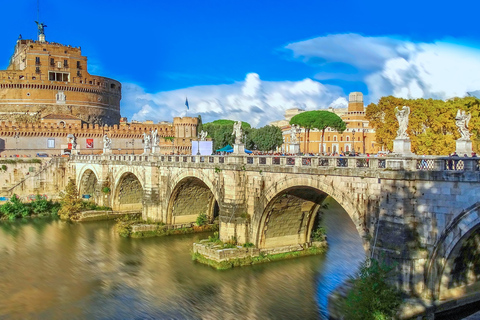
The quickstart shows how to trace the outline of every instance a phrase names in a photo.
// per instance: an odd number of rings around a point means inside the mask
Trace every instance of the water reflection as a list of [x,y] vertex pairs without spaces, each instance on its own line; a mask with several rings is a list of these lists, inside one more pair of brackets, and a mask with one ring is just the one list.
[[102,222],[79,224],[41,220],[22,222],[0,222],[0,318],[81,319],[247,319],[320,319],[325,317],[326,295],[345,279],[346,275],[354,272],[359,261],[363,260],[363,249],[353,224],[340,207],[334,204],[330,206],[324,220],[329,238],[330,248],[326,256],[309,257],[224,271],[218,271],[191,261],[190,256],[191,244],[207,234],[144,239],[124,239],[115,235],[112,222]]

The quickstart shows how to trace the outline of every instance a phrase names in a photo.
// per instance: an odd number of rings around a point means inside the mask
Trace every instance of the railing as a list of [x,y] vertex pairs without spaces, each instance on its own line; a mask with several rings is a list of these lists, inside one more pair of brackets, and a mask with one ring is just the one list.
[[447,172],[470,171],[480,171],[480,160],[476,158],[442,157],[419,157],[415,156],[406,158],[396,157],[355,157],[345,156],[341,157],[319,156],[290,156],[268,155],[256,156],[252,155],[244,156],[229,156],[219,155],[209,156],[173,155],[118,155],[99,154],[95,155],[72,155],[70,159],[76,161],[118,161],[141,162],[177,163],[220,164],[227,165],[232,163],[253,166],[265,166],[308,167],[317,168],[323,170],[330,168],[353,168],[367,170],[383,169],[396,170],[423,171],[443,171]]

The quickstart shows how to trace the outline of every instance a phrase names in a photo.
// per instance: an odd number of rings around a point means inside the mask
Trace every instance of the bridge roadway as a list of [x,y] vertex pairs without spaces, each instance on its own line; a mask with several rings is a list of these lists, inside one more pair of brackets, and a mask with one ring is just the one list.
[[452,299],[475,291],[476,271],[466,260],[477,258],[465,255],[469,244],[476,240],[480,223],[480,175],[478,158],[406,157],[364,158],[358,157],[249,156],[112,155],[73,155],[68,163],[70,175],[75,177],[81,194],[89,194],[100,204],[112,206],[114,210],[142,210],[143,218],[171,224],[195,221],[199,213],[205,213],[211,221],[218,215],[220,227],[220,238],[225,241],[234,238],[240,243],[252,243],[259,248],[271,248],[296,245],[300,246],[309,243],[314,222],[324,199],[329,195],[344,208],[356,226],[366,252],[389,263],[395,262],[398,273],[397,285],[406,292],[433,299]]

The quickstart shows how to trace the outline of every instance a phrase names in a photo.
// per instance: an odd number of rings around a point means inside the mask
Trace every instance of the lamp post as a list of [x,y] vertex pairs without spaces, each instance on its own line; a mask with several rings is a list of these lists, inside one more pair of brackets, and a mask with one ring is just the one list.
[[355,155],[355,129],[352,130],[352,134],[353,148],[352,146],[353,151],[353,155]]

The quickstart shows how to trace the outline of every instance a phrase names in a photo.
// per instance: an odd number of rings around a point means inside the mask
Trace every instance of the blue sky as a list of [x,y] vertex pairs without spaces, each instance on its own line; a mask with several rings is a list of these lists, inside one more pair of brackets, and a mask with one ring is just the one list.
[[[48,25],[46,32],[47,40],[82,47],[82,53],[89,58],[89,73],[113,78],[123,83],[122,115],[138,120],[171,121],[173,116],[185,116],[185,95],[190,100],[189,116],[201,114],[205,122],[221,118],[246,121],[257,127],[283,118],[284,110],[295,107],[313,109],[345,106],[348,92],[361,90],[365,95],[365,103],[376,102],[383,94],[414,98],[422,97],[446,99],[480,89],[480,39],[476,18],[480,5],[475,1],[456,1],[443,5],[437,1],[347,1],[341,0],[313,1],[250,1],[246,0],[200,1],[172,1],[40,0],[40,20]],[[1,1],[0,68],[5,69],[18,35],[31,39],[36,37],[37,0]]]

